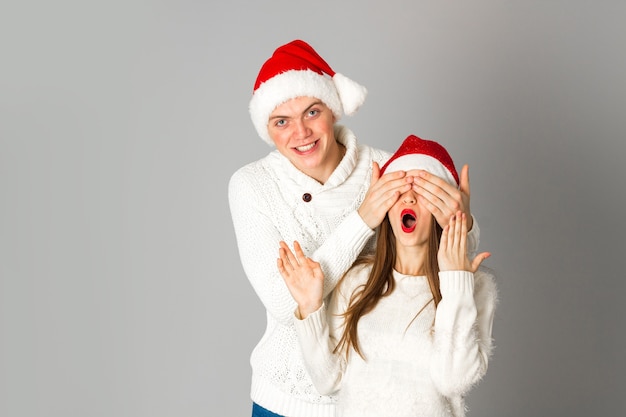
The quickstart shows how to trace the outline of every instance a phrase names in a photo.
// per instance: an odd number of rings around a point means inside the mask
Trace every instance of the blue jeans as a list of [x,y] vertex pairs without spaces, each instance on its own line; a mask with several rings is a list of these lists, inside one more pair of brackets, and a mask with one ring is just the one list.
[[278,414],[272,412],[268,410],[253,402],[252,413],[252,417],[285,417]]

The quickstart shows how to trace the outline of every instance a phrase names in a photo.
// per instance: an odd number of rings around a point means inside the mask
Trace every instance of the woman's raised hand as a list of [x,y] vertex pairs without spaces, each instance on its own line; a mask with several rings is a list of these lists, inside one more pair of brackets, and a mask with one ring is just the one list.
[[487,252],[483,252],[477,255],[474,259],[470,261],[467,255],[466,249],[467,235],[468,230],[467,225],[467,215],[461,211],[457,211],[450,219],[449,223],[444,227],[441,238],[438,254],[438,260],[440,271],[462,270],[472,272],[476,272],[483,261],[491,255]]
[[324,276],[319,263],[305,256],[298,241],[294,241],[294,252],[292,252],[285,242],[280,241],[279,256],[277,260],[278,269],[286,284],[292,296],[298,305],[298,314],[300,319],[304,319],[310,314],[316,311],[322,306],[323,298],[323,288]]

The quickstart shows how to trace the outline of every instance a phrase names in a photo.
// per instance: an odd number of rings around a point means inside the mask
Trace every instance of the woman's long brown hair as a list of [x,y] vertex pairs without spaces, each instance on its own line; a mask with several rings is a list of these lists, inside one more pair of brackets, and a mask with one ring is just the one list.
[[[387,216],[377,230],[376,246],[375,253],[358,258],[353,267],[364,264],[372,264],[371,270],[367,282],[356,290],[351,296],[348,308],[343,314],[345,321],[344,331],[334,351],[337,352],[345,349],[346,357],[352,347],[363,359],[364,357],[359,346],[357,329],[360,318],[372,311],[382,297],[387,296],[393,292],[395,285],[393,278],[393,272],[397,255],[395,237]],[[425,271],[436,308],[441,298],[438,275],[439,271],[437,256],[442,229],[431,215],[431,231],[428,242]]]

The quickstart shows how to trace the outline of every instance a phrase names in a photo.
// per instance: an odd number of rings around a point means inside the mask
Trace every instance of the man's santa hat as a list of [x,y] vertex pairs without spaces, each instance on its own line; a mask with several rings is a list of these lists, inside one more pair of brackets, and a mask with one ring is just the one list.
[[418,169],[427,171],[445,180],[450,184],[456,187],[459,187],[459,177],[451,157],[445,148],[435,141],[422,139],[414,135],[409,135],[404,141],[399,148],[383,166],[380,171],[381,176],[385,173],[400,171],[406,171]]
[[301,40],[295,40],[276,49],[274,53],[263,65],[256,80],[252,98],[249,104],[249,109],[252,121],[259,135],[269,144],[273,144],[268,132],[267,128],[270,115],[277,106],[293,98],[305,96],[317,98],[330,108],[337,120],[341,118],[343,114],[349,115],[354,114],[363,103],[367,94],[366,88],[360,85],[332,69],[309,44]]

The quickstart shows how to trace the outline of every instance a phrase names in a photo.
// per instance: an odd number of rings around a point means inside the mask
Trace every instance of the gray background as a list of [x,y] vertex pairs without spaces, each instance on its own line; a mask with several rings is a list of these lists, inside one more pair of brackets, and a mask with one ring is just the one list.
[[486,264],[497,272],[501,301],[493,327],[497,347],[487,376],[469,396],[470,416],[624,416],[625,359],[624,308],[626,105],[625,1],[542,0],[508,1],[228,1],[3,1],[0,19],[0,416],[53,416],[180,417],[249,415],[249,354],[264,330],[264,312],[241,270],[227,203],[227,180],[236,169],[271,150],[256,135],[246,109],[258,68],[277,46],[298,37],[309,41],[336,70],[369,87],[369,99],[357,115],[343,120],[364,143],[393,151],[409,132],[445,143],[458,164],[471,164],[472,209],[481,226],[481,249],[494,253]]

